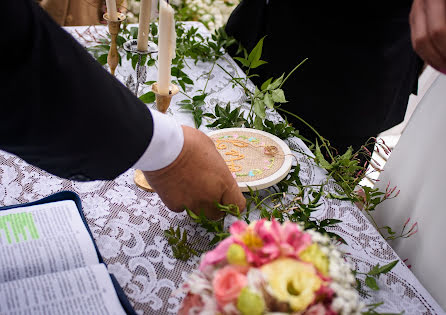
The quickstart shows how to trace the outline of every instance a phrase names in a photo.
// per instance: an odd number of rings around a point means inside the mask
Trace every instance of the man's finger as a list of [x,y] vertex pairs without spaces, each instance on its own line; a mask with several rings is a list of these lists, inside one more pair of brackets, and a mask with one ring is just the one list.
[[413,3],[410,16],[411,36],[412,44],[415,50],[422,59],[437,69],[441,69],[443,64],[443,59],[439,54],[436,49],[433,45],[428,33],[426,13],[424,7],[423,0],[415,0]]
[[427,27],[427,31],[430,38],[433,46],[436,51],[439,55],[441,59],[442,64],[438,65],[442,68],[446,68],[446,0],[427,0],[424,5],[424,9],[426,18]]
[[238,205],[237,206],[239,207],[240,211],[244,210],[246,206],[246,200],[242,193],[241,193],[240,189],[236,183],[236,181],[229,189],[225,191],[220,202],[225,205],[232,204]]

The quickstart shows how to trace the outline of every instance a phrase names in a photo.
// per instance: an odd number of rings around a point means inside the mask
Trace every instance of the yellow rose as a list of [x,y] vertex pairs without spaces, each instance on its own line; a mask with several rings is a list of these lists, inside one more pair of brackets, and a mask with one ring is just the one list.
[[309,262],[313,264],[324,276],[328,276],[329,266],[329,262],[328,258],[320,249],[318,245],[319,244],[314,243],[301,252],[299,255],[302,261]]
[[262,272],[266,277],[272,292],[271,293],[275,298],[281,302],[285,302],[289,304],[292,310],[296,312],[305,310],[313,301],[315,298],[315,293],[320,287],[323,281],[317,276],[315,268],[311,265],[289,258],[281,258],[260,267]]

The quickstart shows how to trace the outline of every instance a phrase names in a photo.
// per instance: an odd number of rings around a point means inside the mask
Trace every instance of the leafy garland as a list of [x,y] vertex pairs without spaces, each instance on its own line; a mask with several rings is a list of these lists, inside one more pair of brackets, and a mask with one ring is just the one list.
[[[256,209],[260,211],[260,218],[275,219],[281,222],[287,221],[298,222],[306,229],[312,229],[332,237],[334,241],[346,243],[341,237],[326,229],[343,221],[335,219],[316,220],[311,213],[318,209],[322,197],[350,201],[357,204],[371,220],[372,224],[386,240],[411,237],[416,231],[416,223],[406,232],[409,220],[404,225],[399,234],[387,226],[379,227],[373,218],[373,211],[380,202],[397,197],[396,187],[387,187],[385,192],[381,192],[377,189],[358,185],[365,176],[368,165],[359,165],[361,154],[371,157],[371,153],[367,148],[368,144],[375,144],[387,152],[391,150],[384,144],[373,138],[356,152],[350,148],[342,155],[332,148],[328,140],[323,137],[310,125],[300,117],[281,106],[287,102],[282,86],[287,80],[307,59],[302,60],[288,75],[283,74],[278,78],[270,78],[252,92],[247,86],[250,78],[256,75],[251,72],[267,62],[261,59],[263,43],[263,37],[249,54],[240,44],[237,52],[242,57],[234,57],[245,70],[244,77],[234,77],[216,62],[219,58],[225,59],[226,48],[237,44],[236,40],[228,36],[222,27],[209,37],[202,36],[195,27],[186,28],[183,23],[176,22],[177,41],[176,56],[172,61],[171,75],[175,78],[174,82],[182,88],[180,92],[188,98],[177,103],[183,110],[188,111],[193,115],[195,126],[200,127],[205,117],[210,123],[206,126],[216,128],[245,127],[263,130],[284,139],[297,136],[307,143],[314,156],[306,156],[327,171],[327,182],[319,185],[303,185],[299,177],[300,165],[293,166],[287,177],[270,189],[259,191],[250,191],[247,197],[247,210],[242,214],[237,206],[216,204],[219,209],[249,223],[249,214]],[[216,64],[231,77],[230,83],[241,87],[245,93],[251,108],[247,114],[239,107],[232,109],[229,102],[224,106],[216,105],[213,113],[204,113],[202,107],[205,103],[207,83]],[[201,253],[188,240],[186,231],[172,228],[163,232],[172,248],[174,257],[185,261]],[[186,90],[188,85],[193,85],[193,81],[184,71],[191,59],[196,63],[200,61],[211,63],[205,87],[194,95],[187,95]],[[300,136],[298,131],[286,121],[278,123],[274,123],[266,118],[266,109],[272,109],[294,117],[313,130],[319,140],[314,143]],[[209,220],[203,213],[197,214],[186,208],[190,218],[214,236],[210,245],[215,245],[230,234],[223,227],[223,220]],[[375,279],[391,270],[399,261],[395,261],[383,266],[376,265],[367,273],[353,272],[365,279],[357,279],[357,288],[364,296],[368,295],[362,288],[362,282],[371,290],[379,290]],[[102,38],[96,46],[88,48],[93,55],[102,65],[106,65],[110,38]],[[138,28],[124,24],[117,41],[119,49],[128,40],[137,38]],[[336,194],[325,192],[324,187],[329,180],[333,180],[339,185]],[[158,24],[152,23],[149,41],[158,42]],[[138,97],[145,103],[155,102],[155,94],[151,91]],[[142,59],[142,65],[155,66],[156,62],[149,54]],[[362,314],[379,314],[376,310],[382,303],[368,305],[368,310]],[[126,59],[130,60],[134,69],[138,61],[138,55],[127,52]],[[146,85],[151,85],[154,81],[148,81]]]

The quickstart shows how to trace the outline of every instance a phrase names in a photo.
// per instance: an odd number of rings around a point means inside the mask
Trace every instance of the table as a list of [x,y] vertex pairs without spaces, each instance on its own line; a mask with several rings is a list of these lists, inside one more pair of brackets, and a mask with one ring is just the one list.
[[[84,213],[97,244],[110,272],[114,274],[138,313],[145,314],[176,314],[183,295],[178,288],[191,270],[197,266],[198,257],[186,262],[175,259],[163,233],[167,228],[179,226],[187,231],[190,239],[197,241],[200,248],[209,248],[208,244],[212,236],[196,224],[184,213],[176,213],[169,211],[156,194],[141,190],[133,182],[133,169],[129,170],[112,181],[74,182],[51,175],[6,152],[0,152],[0,205],[8,205],[32,201],[62,190],[72,190],[81,196]],[[344,221],[333,230],[346,240],[349,245],[341,245],[340,249],[346,252],[349,261],[357,270],[365,272],[378,263],[382,265],[400,258],[377,232],[360,210],[350,202],[324,198],[322,207],[314,214],[318,219],[333,218]],[[406,314],[443,314],[442,310],[402,261],[392,271],[380,277],[377,284],[382,288],[363,299],[365,303],[385,302],[379,311],[398,312],[405,310]],[[229,84],[227,74],[217,66],[206,88],[209,93],[203,110],[208,113],[217,104],[223,105],[230,101],[232,105],[248,109],[243,91]],[[304,184],[319,184],[326,181],[325,171],[313,164],[304,154],[312,154],[301,140],[294,138],[287,141],[301,166],[301,179]],[[209,72],[209,65],[200,62],[195,65],[191,61],[192,69],[184,69],[194,81],[193,90],[202,89],[207,82],[203,74]],[[65,29],[84,44],[88,44],[88,40],[107,30],[104,26],[94,28],[72,27]],[[179,94],[174,97],[168,113],[184,124],[193,126],[193,117],[188,113],[182,112],[175,103],[184,97]],[[130,64],[123,59],[123,66],[117,68],[117,78],[123,82],[134,72]],[[219,63],[230,73],[243,73],[227,54]],[[268,118],[276,122],[282,119],[276,112],[267,111]],[[146,80],[156,80],[156,69],[150,69]],[[207,32],[201,24],[193,22],[186,23],[200,28],[201,33]],[[333,190],[335,183],[330,182],[325,188]],[[150,90],[146,85],[143,93]],[[200,130],[207,131],[203,125]],[[230,223],[229,217],[226,224]]]

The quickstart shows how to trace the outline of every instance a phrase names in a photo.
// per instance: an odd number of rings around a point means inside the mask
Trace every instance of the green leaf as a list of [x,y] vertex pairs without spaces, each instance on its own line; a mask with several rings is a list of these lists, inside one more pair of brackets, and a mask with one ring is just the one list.
[[381,274],[384,274],[388,272],[394,268],[398,263],[398,260],[396,260],[392,262],[383,266],[379,267],[379,265],[374,267],[367,275],[374,276]]
[[133,39],[137,39],[138,33],[138,27],[131,27],[130,30],[130,35]]
[[150,67],[155,65],[155,60],[153,59],[149,59],[147,63],[147,66]]
[[263,41],[265,37],[262,37],[253,49],[247,58],[250,65],[252,65],[254,62],[259,61],[262,53],[263,43]]
[[210,113],[206,113],[202,115],[205,117],[206,117],[210,118],[215,119],[216,117],[214,114]]
[[123,36],[119,35],[117,37],[117,44],[118,46],[122,46],[126,41],[126,40]]
[[145,65],[145,64],[147,60],[147,55],[141,55],[141,65]]
[[320,222],[320,226],[323,227],[331,226],[342,222],[342,220],[334,219],[325,219]]
[[90,50],[99,50],[106,51],[108,52],[110,48],[110,45],[106,44],[102,44],[98,45],[88,48]]
[[346,241],[340,236],[335,233],[331,232],[326,232],[327,235],[331,238],[342,243],[343,244],[348,245]]
[[248,60],[244,58],[238,57],[233,57],[233,59],[238,60],[243,66],[248,67],[250,66],[248,65],[250,65]]
[[155,102],[156,97],[154,92],[152,91],[150,91],[140,96],[139,99],[143,102],[147,104],[147,103],[151,103]]
[[375,278],[368,276],[367,276],[365,280],[365,284],[370,288],[375,291],[379,290],[379,288],[376,282]]
[[322,167],[327,170],[330,170],[332,167],[332,165],[325,160],[319,146],[317,142],[316,143],[316,148],[314,153],[315,153],[316,158],[316,162]]
[[188,104],[192,104],[192,101],[189,99],[185,99],[177,103],[180,105]]
[[347,196],[343,195],[339,195],[331,193],[328,193],[325,197],[327,198],[341,200],[350,200],[351,198]]
[[187,77],[182,77],[182,81],[186,83],[187,84],[192,84],[194,83],[190,78],[186,76]]
[[139,56],[138,54],[134,54],[133,56],[132,54],[132,61],[131,59],[132,67],[134,70],[136,67],[137,62],[138,63]]
[[273,90],[276,89],[281,85],[283,80],[284,74],[282,74],[282,76],[278,78],[266,88],[269,90]]
[[153,80],[152,81],[148,81],[143,84],[147,85],[151,86],[153,83],[157,82]]
[[395,232],[394,232],[390,226],[384,226],[379,229],[386,229],[386,230],[389,235],[393,235],[397,233]]
[[193,97],[193,101],[203,101],[207,95],[206,92],[205,94],[197,95]]
[[267,107],[273,109],[274,107],[274,103],[273,98],[271,94],[267,92],[266,94],[265,92],[264,98],[264,102]]
[[272,91],[272,99],[276,102],[281,103],[285,103],[287,102],[285,98],[284,91],[281,89],[276,89]]
[[150,25],[151,31],[150,33],[154,36],[158,35],[158,30],[157,23],[156,25],[153,21]]
[[214,237],[210,242],[211,247],[212,246],[216,244],[221,241],[221,238],[217,235],[215,236]]
[[182,107],[182,109],[192,111],[194,110],[194,106],[191,104],[180,104]]
[[[224,107],[222,107],[217,104],[215,108],[215,113],[217,117],[221,117],[225,111],[223,108]],[[228,101],[227,107],[229,107],[230,106]]]
[[195,108],[194,112],[193,113],[194,120],[195,126],[197,129],[201,126],[202,122],[203,110],[202,112],[201,108]]
[[263,94],[264,95],[261,90],[260,91],[256,85],[255,87],[253,97],[256,98],[263,98]]
[[250,66],[251,69],[254,69],[262,65],[267,63],[266,61],[260,60],[256,60],[252,62]]
[[270,78],[264,82],[261,86],[261,90],[263,91],[266,90],[271,83],[272,79],[272,77]]
[[180,71],[178,67],[172,67],[171,70],[171,75],[175,77],[179,77],[179,75]]
[[108,54],[104,54],[100,56],[97,59],[97,60],[102,66],[106,64],[107,62],[107,58]]
[[186,207],[186,211],[189,216],[194,220],[198,220],[199,218],[199,216],[197,215],[189,209],[187,208]]
[[352,158],[352,154],[353,150],[351,146],[347,149],[347,150],[341,157],[341,159],[346,160],[350,160]]
[[266,116],[264,103],[259,99],[256,98],[254,101],[254,107],[253,109],[256,115],[262,119],[264,119]]
[[254,122],[254,127],[259,130],[263,130],[263,124],[262,119],[258,116],[256,116]]

